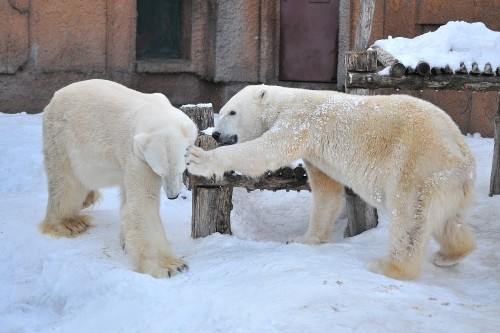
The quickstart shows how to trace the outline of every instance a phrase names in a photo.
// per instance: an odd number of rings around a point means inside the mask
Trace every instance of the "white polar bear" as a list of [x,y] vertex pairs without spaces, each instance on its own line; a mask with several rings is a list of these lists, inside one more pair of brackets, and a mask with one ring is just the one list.
[[155,277],[165,277],[187,269],[186,264],[172,255],[159,214],[160,192],[162,185],[169,199],[176,199],[183,185],[182,175],[186,167],[184,157],[186,148],[194,143],[197,136],[197,127],[186,114],[172,106],[163,94],[144,94],[107,80],[89,80],[72,84],[58,91],[44,110],[43,127],[43,140],[45,165],[48,181],[48,201],[46,215],[40,226],[43,233],[59,236],[73,236],[84,231],[90,226],[90,216],[80,215],[80,210],[94,204],[100,198],[97,189],[110,186],[121,186],[121,213],[122,225],[121,238],[124,248],[133,261],[138,272],[150,274]]
[[475,174],[475,161],[458,128],[448,115],[431,103],[405,95],[379,96],[359,96],[327,91],[314,91],[273,86],[257,85],[246,87],[234,96],[221,110],[213,135],[220,143],[231,144],[208,151],[193,146],[189,148],[186,157],[189,172],[207,177],[222,177],[225,171],[234,170],[253,177],[289,164],[298,159],[303,159],[307,168],[312,194],[312,214],[307,233],[294,241],[306,243],[326,242],[330,239],[334,221],[339,215],[342,205],[343,185],[350,187],[367,202],[387,212],[390,218],[389,253],[387,259],[375,261],[371,266],[372,271],[399,279],[412,279],[419,275],[421,257],[430,234],[442,246],[434,257],[434,263],[443,266],[453,265],[476,248],[474,236],[462,220],[462,213],[472,199]]

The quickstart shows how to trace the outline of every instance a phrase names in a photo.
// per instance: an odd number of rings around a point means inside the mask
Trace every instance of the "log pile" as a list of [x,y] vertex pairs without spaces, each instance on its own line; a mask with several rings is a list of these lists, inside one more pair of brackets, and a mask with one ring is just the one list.
[[[469,68],[462,62],[457,70],[452,70],[450,66],[440,67],[432,67],[426,62],[420,62],[414,67],[406,66],[390,53],[380,48],[376,48],[365,51],[357,51],[348,52],[346,58],[346,68],[348,72],[346,87],[351,89],[356,88],[366,88],[370,89],[387,88],[416,90],[429,89],[467,90],[484,91],[500,91],[500,67],[494,68],[489,62],[482,68],[475,62]],[[380,75],[376,73],[380,69],[380,65],[384,68],[389,67],[389,75]]]

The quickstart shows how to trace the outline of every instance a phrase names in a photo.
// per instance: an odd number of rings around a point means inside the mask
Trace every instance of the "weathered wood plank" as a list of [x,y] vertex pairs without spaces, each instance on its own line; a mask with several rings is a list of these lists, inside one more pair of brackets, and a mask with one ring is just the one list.
[[375,73],[360,73],[350,72],[346,77],[346,87],[351,88],[368,88],[372,89],[387,88],[416,90],[427,89],[469,90],[482,91],[500,91],[500,80],[498,76],[482,76],[460,75],[442,75],[421,77],[413,75],[398,78],[387,76],[378,75]]
[[494,120],[495,124],[494,141],[492,168],[490,182],[490,191],[489,196],[498,195],[500,194],[500,98],[497,113]]

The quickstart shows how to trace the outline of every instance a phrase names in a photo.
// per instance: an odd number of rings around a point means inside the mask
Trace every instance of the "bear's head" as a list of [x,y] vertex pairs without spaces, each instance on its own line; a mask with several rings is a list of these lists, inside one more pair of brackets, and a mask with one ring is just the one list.
[[266,125],[263,120],[263,114],[270,99],[269,86],[263,85],[252,85],[244,88],[231,98],[221,109],[219,113],[219,118],[212,134],[219,144],[227,145],[249,141],[261,136],[267,129]]
[[184,155],[188,146],[193,145],[197,137],[198,133],[196,125],[188,118],[179,125],[169,125],[153,131],[140,133],[134,136],[134,149],[135,155],[148,164],[151,168],[162,180],[162,186],[166,194],[169,199],[176,199],[181,190],[183,182],[183,173],[186,168],[185,159]]

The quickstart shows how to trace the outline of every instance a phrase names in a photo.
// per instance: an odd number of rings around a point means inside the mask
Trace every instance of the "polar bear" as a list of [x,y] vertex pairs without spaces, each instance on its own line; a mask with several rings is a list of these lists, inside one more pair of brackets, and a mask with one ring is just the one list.
[[471,230],[463,223],[463,213],[473,197],[475,173],[475,161],[458,128],[447,114],[431,103],[406,95],[378,96],[360,96],[328,91],[318,91],[261,85],[247,86],[230,99],[220,112],[220,117],[212,135],[221,143],[230,144],[208,151],[192,146],[187,150],[186,159],[190,173],[208,177],[222,177],[225,171],[234,170],[252,177],[258,177],[268,170],[274,170],[303,158],[307,170],[312,191],[312,212],[307,233],[293,241],[311,244],[325,242],[330,239],[334,221],[341,211],[344,185],[351,188],[366,201],[379,209],[385,210],[390,218],[389,252],[387,258],[374,261],[370,266],[372,271],[397,279],[413,279],[419,275],[421,259],[430,234],[440,243],[440,249],[433,257],[434,264],[445,266],[453,265],[475,249],[475,240]]
[[121,195],[121,238],[123,247],[133,261],[136,271],[158,277],[166,277],[187,269],[186,264],[173,255],[165,235],[159,212],[161,186],[169,199],[176,199],[183,185],[182,175],[186,167],[184,156],[186,148],[194,143],[198,132],[196,126],[187,115],[172,106],[163,94],[144,94],[107,80],[89,80],[71,84],[57,91],[44,110],[43,121],[43,145],[44,161],[48,184],[48,201],[46,215],[40,226],[42,232],[49,235],[70,237],[81,233],[91,226],[89,216],[80,214],[80,210],[94,204],[99,198],[98,188],[120,185]]

